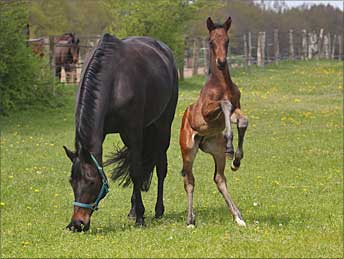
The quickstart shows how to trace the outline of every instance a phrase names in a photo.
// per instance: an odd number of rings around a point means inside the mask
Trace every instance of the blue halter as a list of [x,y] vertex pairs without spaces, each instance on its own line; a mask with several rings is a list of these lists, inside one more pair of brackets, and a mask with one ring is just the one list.
[[109,191],[109,187],[107,179],[103,169],[103,167],[101,167],[94,156],[95,155],[90,154],[90,155],[95,166],[96,166],[97,170],[100,175],[102,179],[102,186],[100,191],[95,202],[88,204],[75,201],[73,203],[74,206],[76,206],[93,210],[93,211],[98,209],[98,205],[100,201],[104,198]]

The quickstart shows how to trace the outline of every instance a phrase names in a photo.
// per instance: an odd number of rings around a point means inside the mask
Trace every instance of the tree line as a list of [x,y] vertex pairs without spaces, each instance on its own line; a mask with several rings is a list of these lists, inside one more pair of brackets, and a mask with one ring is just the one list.
[[251,0],[244,1],[240,0],[156,0],[149,1],[135,0],[58,0],[17,0],[17,1],[0,1],[0,49],[2,53],[0,60],[0,112],[8,110],[41,100],[49,99],[49,85],[52,84],[51,73],[44,72],[45,60],[37,60],[30,52],[26,46],[23,30],[26,24],[30,24],[30,37],[34,38],[51,35],[58,35],[68,32],[74,32],[80,35],[99,35],[105,32],[109,32],[120,38],[134,35],[141,36],[151,36],[164,42],[170,46],[174,52],[179,67],[183,67],[186,37],[207,37],[205,22],[208,16],[212,17],[214,21],[222,22],[230,15],[233,21],[230,34],[265,31],[273,31],[276,27],[281,32],[286,32],[290,29],[305,29],[309,31],[318,31],[323,28],[331,33],[342,34],[343,11],[330,5],[302,6],[298,8],[278,8],[278,0],[275,8],[266,8],[255,1]]

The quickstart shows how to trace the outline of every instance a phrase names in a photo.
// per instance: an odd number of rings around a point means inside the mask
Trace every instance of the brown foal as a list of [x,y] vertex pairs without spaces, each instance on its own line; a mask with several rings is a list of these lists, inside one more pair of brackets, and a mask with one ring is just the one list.
[[[229,40],[228,33],[231,23],[231,17],[222,25],[214,24],[210,17],[207,20],[207,27],[209,31],[210,61],[210,77],[202,89],[198,100],[193,104],[188,107],[184,113],[180,134],[180,144],[183,161],[182,175],[184,176],[184,187],[187,194],[188,202],[188,207],[187,226],[194,226],[195,222],[195,216],[193,212],[193,201],[194,179],[192,171],[193,163],[199,148],[203,151],[212,155],[215,163],[215,167],[214,180],[220,193],[222,194],[237,224],[241,226],[246,226],[239,210],[231,199],[227,189],[226,178],[224,174],[226,159],[226,154],[231,160],[234,157],[231,167],[234,172],[240,168],[240,161],[243,157],[243,144],[245,132],[248,125],[248,120],[243,114],[240,109],[240,91],[231,79],[226,58]],[[231,126],[231,122],[237,124],[238,132],[238,147],[234,155],[233,140],[233,135]]]

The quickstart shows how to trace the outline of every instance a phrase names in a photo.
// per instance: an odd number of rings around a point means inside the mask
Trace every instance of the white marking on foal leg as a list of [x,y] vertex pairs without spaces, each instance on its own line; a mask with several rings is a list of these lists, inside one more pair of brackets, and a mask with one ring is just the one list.
[[235,222],[240,226],[246,227],[246,225],[245,221],[239,218],[240,217],[235,217]]

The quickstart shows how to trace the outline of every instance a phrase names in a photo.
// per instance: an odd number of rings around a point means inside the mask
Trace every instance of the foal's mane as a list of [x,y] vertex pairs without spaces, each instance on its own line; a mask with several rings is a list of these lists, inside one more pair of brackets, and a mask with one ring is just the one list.
[[82,72],[79,87],[80,87],[76,105],[76,137],[75,142],[77,153],[81,146],[87,149],[90,137],[94,129],[97,127],[96,122],[97,113],[104,111],[97,111],[97,101],[104,97],[99,93],[103,85],[101,75],[105,72],[108,65],[105,61],[113,57],[113,55],[116,51],[116,43],[120,42],[118,39],[106,33],[100,40],[97,46],[93,49],[85,63],[85,66]]

